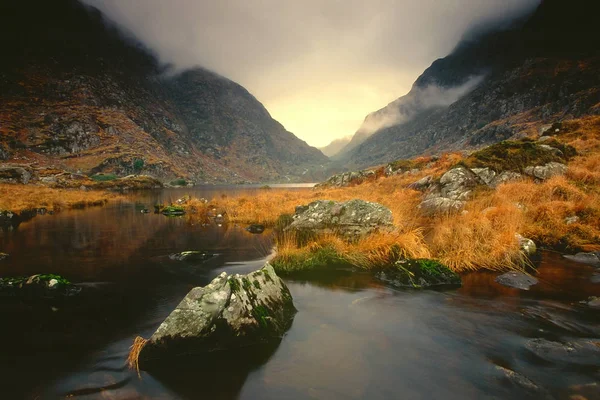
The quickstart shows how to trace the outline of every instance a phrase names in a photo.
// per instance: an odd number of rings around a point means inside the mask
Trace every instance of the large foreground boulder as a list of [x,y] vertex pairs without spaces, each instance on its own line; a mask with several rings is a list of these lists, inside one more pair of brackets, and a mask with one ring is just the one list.
[[267,263],[263,268],[247,275],[228,275],[224,272],[206,286],[192,289],[143,346],[139,352],[139,357],[132,356],[138,359],[141,368],[150,368],[155,360],[190,354],[194,354],[233,349],[281,338],[290,325],[296,311],[288,288],[276,274],[271,265]]
[[347,238],[359,238],[379,230],[391,230],[393,226],[392,212],[386,207],[380,204],[357,199],[344,202],[338,202],[326,200],[318,200],[307,205],[297,207],[293,222],[285,229],[289,231],[309,232],[314,234],[325,233],[335,233]]

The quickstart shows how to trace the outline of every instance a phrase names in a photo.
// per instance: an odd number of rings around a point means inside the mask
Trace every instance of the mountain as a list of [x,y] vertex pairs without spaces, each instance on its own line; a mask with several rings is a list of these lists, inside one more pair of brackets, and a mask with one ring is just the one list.
[[544,0],[531,16],[517,23],[494,30],[480,31],[478,35],[470,34],[447,57],[437,60],[417,79],[409,93],[367,117],[351,142],[335,157],[349,169],[362,168],[421,154],[472,148],[515,137],[536,135],[543,126],[566,119],[600,113],[600,30],[589,10],[590,1],[578,0],[569,3],[558,0]]
[[338,154],[341,150],[346,147],[353,137],[354,136],[346,136],[348,137],[339,138],[334,140],[326,146],[319,148],[320,151],[328,157],[333,157]]
[[26,0],[17,2],[3,2],[0,6],[0,40],[4,59],[0,66],[0,159],[87,173],[105,172],[126,175],[134,172],[149,174],[165,180],[181,177],[198,182],[221,182],[310,181],[322,178],[322,166],[329,161],[321,152],[297,138],[271,117],[263,105],[242,86],[210,71],[198,68],[171,76],[150,51],[106,20],[99,11],[72,0]]

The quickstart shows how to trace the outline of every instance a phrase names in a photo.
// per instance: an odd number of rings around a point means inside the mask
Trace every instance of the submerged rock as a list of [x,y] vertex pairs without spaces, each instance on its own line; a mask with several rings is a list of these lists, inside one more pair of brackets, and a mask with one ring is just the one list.
[[588,339],[574,339],[570,342],[564,343],[557,342],[539,338],[529,340],[526,344],[526,348],[539,357],[547,361],[558,363],[565,363],[583,366],[589,366],[600,367],[600,341]]
[[62,276],[53,274],[38,274],[28,277],[0,278],[0,296],[34,298],[32,299],[51,298],[68,297],[76,295],[80,293],[81,289],[70,282]]
[[593,297],[589,297],[586,301],[581,302],[592,308],[595,308],[600,309],[600,297],[592,296]]
[[523,290],[529,290],[531,286],[536,285],[539,281],[534,277],[522,272],[508,272],[497,277],[495,280],[498,283],[505,286]]
[[145,344],[138,355],[141,368],[152,364],[152,360],[194,353],[203,353],[218,350],[233,349],[280,339],[290,325],[296,311],[289,290],[268,263],[263,268],[247,275],[235,275],[229,276],[224,272],[205,287],[197,287],[191,290]]
[[162,214],[168,216],[177,216],[184,215],[185,211],[183,207],[179,206],[170,206],[163,208],[161,211]]
[[10,257],[10,255],[9,254],[0,252],[0,261],[2,261]]
[[379,230],[391,230],[393,226],[392,212],[386,207],[380,204],[357,199],[344,202],[339,202],[324,200],[319,200],[311,203],[305,207],[297,208],[299,212],[294,215],[294,221],[284,230],[291,230],[315,233],[335,233],[348,238],[362,237]]
[[260,224],[252,224],[246,228],[247,231],[254,234],[260,234],[264,232],[265,228],[265,226]]
[[600,268],[600,257],[598,252],[591,252],[589,253],[581,252],[574,255],[564,255],[563,257],[576,262],[592,265]]
[[510,369],[499,366],[496,366],[495,369],[501,373],[503,378],[510,383],[515,386],[523,389],[531,395],[541,399],[554,399],[547,390],[541,387],[526,377]]
[[169,255],[169,259],[176,261],[205,261],[210,259],[214,257],[214,255],[205,251],[183,251],[185,252],[176,253]]
[[409,260],[400,260],[394,263],[392,267],[376,272],[376,278],[392,286],[402,288],[425,288],[437,286],[460,286],[462,282],[459,275],[437,261],[426,259],[411,259]]

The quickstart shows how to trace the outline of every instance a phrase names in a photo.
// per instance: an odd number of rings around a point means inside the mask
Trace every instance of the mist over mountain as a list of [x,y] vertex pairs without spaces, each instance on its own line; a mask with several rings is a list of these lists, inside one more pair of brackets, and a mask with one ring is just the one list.
[[[347,169],[360,168],[426,153],[471,148],[510,138],[535,135],[541,126],[569,118],[600,112],[600,45],[600,31],[587,11],[590,3],[582,0],[566,3],[556,0],[545,0],[530,17],[515,24],[502,26],[499,30],[485,31],[476,37],[470,32],[448,57],[437,60],[417,79],[409,93],[380,110],[369,115],[352,140],[336,157]],[[423,93],[427,93],[435,88],[432,96],[437,102],[420,101]]]

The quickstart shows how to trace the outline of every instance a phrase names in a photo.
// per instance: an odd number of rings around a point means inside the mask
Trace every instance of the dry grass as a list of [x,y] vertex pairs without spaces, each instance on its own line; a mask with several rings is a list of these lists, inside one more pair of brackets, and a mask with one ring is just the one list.
[[140,378],[139,365],[139,356],[142,350],[147,343],[147,339],[137,336],[134,340],[127,358],[127,363],[129,368],[136,371]]
[[534,240],[539,245],[562,249],[591,251],[600,249],[600,117],[590,117],[565,123],[557,140],[576,148],[580,155],[570,160],[567,176],[552,178],[540,184],[528,179],[506,183],[494,190],[477,190],[463,213],[426,217],[419,212],[417,206],[422,199],[422,193],[408,189],[408,185],[429,174],[436,178],[465,158],[457,153],[446,154],[436,161],[425,159],[419,172],[402,174],[386,178],[380,175],[362,184],[341,188],[320,188],[310,191],[263,191],[232,196],[218,196],[209,203],[209,207],[215,207],[221,212],[226,212],[231,222],[244,224],[257,223],[274,226],[280,214],[293,214],[295,206],[321,199],[343,201],[357,198],[380,203],[393,211],[395,228],[393,232],[374,234],[355,243],[349,243],[333,235],[324,235],[300,244],[297,238],[288,233],[279,236],[277,245],[278,259],[291,264],[299,260],[312,264],[338,260],[368,269],[385,265],[401,257],[437,259],[455,271],[521,269],[527,261],[520,249],[514,233],[519,233]]
[[97,191],[87,191],[68,189],[55,189],[43,187],[9,184],[0,184],[0,210],[8,210],[17,213],[38,208],[43,208],[56,211],[65,208],[83,208],[90,206],[103,205],[110,199],[114,199],[120,197],[116,194]]

